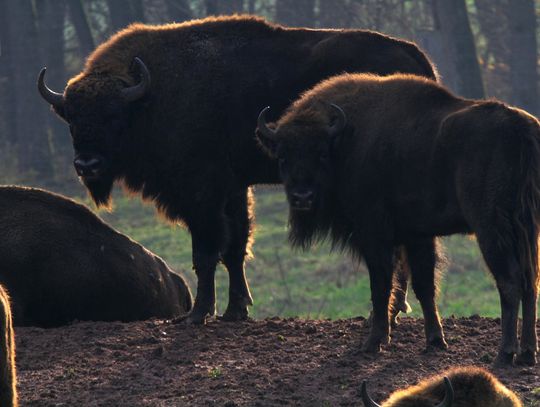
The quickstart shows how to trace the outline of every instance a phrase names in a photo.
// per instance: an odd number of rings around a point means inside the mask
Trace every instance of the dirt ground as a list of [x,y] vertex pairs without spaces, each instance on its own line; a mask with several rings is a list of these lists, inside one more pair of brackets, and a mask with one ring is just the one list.
[[[392,342],[378,356],[359,353],[359,346],[368,333],[363,318],[333,321],[320,320],[272,319],[234,323],[211,321],[205,326],[187,327],[157,320],[134,323],[78,323],[58,329],[17,328],[17,361],[19,376],[19,389],[22,406],[275,406],[289,405],[310,406],[362,406],[359,393],[361,381],[367,378],[372,397],[379,402],[393,390],[455,365],[477,365],[488,367],[495,355],[500,336],[498,320],[473,317],[445,319],[444,326],[450,348],[447,352],[423,353],[423,325],[421,320],[403,318],[393,333]],[[491,369],[504,383],[519,394],[527,406],[540,406],[540,367],[515,367],[506,369]]]

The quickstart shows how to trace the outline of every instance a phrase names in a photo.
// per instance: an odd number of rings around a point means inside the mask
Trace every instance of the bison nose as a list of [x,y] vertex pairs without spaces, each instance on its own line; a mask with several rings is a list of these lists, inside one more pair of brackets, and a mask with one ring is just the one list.
[[296,209],[307,210],[311,209],[313,203],[314,195],[313,191],[306,190],[308,191],[297,191],[292,193],[291,196],[292,206]]
[[74,166],[78,175],[82,177],[91,178],[96,178],[101,174],[103,166],[103,159],[98,156],[92,156],[90,157],[79,157],[75,158],[74,162]]

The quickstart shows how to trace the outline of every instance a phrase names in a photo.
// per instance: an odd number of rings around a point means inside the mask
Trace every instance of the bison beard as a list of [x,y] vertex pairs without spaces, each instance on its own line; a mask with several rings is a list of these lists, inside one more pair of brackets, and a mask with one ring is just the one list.
[[97,180],[87,180],[82,177],[82,182],[88,190],[93,200],[98,207],[103,207],[110,208],[111,202],[111,196],[112,190],[114,183],[114,177],[108,174],[104,176]]
[[[75,150],[90,161],[92,152],[103,155],[115,169],[114,177],[155,204],[171,221],[184,223],[191,232],[194,268],[198,278],[196,300],[187,322],[202,323],[215,311],[214,276],[217,262],[221,260],[229,271],[229,303],[223,317],[232,321],[248,317],[248,306],[252,301],[244,271],[244,259],[250,251],[252,214],[249,195],[250,186],[262,183],[279,183],[277,164],[262,152],[253,136],[255,120],[263,102],[271,102],[277,114],[303,91],[326,77],[345,71],[381,73],[408,72],[436,79],[436,74],[427,57],[413,44],[369,31],[353,30],[313,30],[281,27],[253,17],[233,16],[206,19],[174,25],[156,26],[134,25],[116,34],[89,56],[83,72],[70,80],[63,94],[51,91],[44,83],[44,72],[38,77],[39,92],[71,126],[75,146],[93,145],[93,151]],[[84,182],[98,205],[108,205],[112,179],[101,182]]]
[[[288,196],[324,196],[326,212],[297,212],[292,204],[290,209],[292,242],[305,246],[329,232],[333,241],[365,260],[369,270],[374,313],[372,330],[363,347],[366,351],[378,351],[389,339],[388,307],[391,289],[393,259],[396,248],[403,246],[411,271],[413,287],[423,309],[427,348],[447,348],[435,300],[436,237],[458,233],[475,234],[485,261],[496,280],[502,307],[502,338],[496,364],[512,364],[516,355],[519,363],[535,365],[538,346],[536,327],[536,308],[540,278],[538,267],[538,235],[540,215],[540,124],[537,119],[525,112],[494,101],[477,101],[456,97],[435,82],[410,75],[393,75],[382,77],[364,74],[347,74],[323,81],[294,102],[273,127],[260,120],[257,131],[260,141],[280,158],[282,179]],[[328,133],[331,104],[339,105],[346,113],[352,134],[340,134],[336,157],[328,165],[324,163],[336,136]],[[518,314],[521,301],[523,314],[522,335],[518,342]]]

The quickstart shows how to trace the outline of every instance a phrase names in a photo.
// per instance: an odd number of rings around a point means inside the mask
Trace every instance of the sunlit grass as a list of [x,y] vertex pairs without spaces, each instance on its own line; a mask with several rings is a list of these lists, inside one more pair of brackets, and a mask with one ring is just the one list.
[[[254,248],[255,258],[248,264],[247,273],[255,303],[250,314],[258,318],[273,315],[318,318],[345,318],[368,314],[371,307],[368,275],[363,265],[357,266],[344,254],[330,252],[329,247],[323,244],[307,252],[291,251],[287,242],[287,206],[280,188],[266,188],[256,192],[257,200],[256,210],[257,216],[256,241]],[[448,266],[440,281],[440,292],[438,301],[442,314],[459,316],[475,314],[490,316],[499,316],[498,295],[491,277],[485,268],[475,241],[467,237],[453,236],[444,240]],[[179,226],[173,225],[157,217],[153,204],[143,204],[139,198],[128,198],[120,192],[116,192],[113,212],[100,211],[99,215],[116,228],[144,245],[165,259],[172,268],[184,275],[194,289],[195,276],[191,268],[191,240],[186,230]],[[223,312],[226,306],[228,281],[226,271],[220,266],[217,272],[218,311]],[[421,310],[411,291],[409,298],[413,309],[413,316],[421,316]]]

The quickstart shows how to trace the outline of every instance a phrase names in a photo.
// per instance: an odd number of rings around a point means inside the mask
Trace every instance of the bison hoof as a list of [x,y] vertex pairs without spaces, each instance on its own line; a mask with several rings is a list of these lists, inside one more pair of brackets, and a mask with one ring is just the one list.
[[429,339],[427,343],[427,348],[429,349],[433,349],[444,350],[448,349],[448,345],[442,336],[436,336],[436,337]]
[[522,351],[516,358],[516,364],[521,365],[531,366],[535,366],[537,362],[536,353],[536,352],[529,350],[525,350],[527,351]]
[[207,318],[213,316],[209,313],[204,311],[199,312],[193,311],[191,313],[181,316],[177,318],[172,321],[173,324],[180,324],[180,323],[188,325],[203,325],[207,323]]
[[248,312],[247,308],[228,308],[221,318],[220,319],[224,321],[230,322],[235,321],[243,321],[248,320]]
[[443,337],[435,337],[427,341],[426,352],[437,351],[442,350],[446,350],[448,349],[448,345],[446,341],[445,341]]
[[505,367],[512,366],[514,363],[514,358],[515,354],[513,353],[508,353],[500,351],[493,364],[495,368],[496,367]]
[[381,345],[384,344],[388,344],[389,342],[389,337],[383,338],[370,336],[364,343],[361,349],[363,351],[361,352],[370,353],[379,353],[381,350]]

